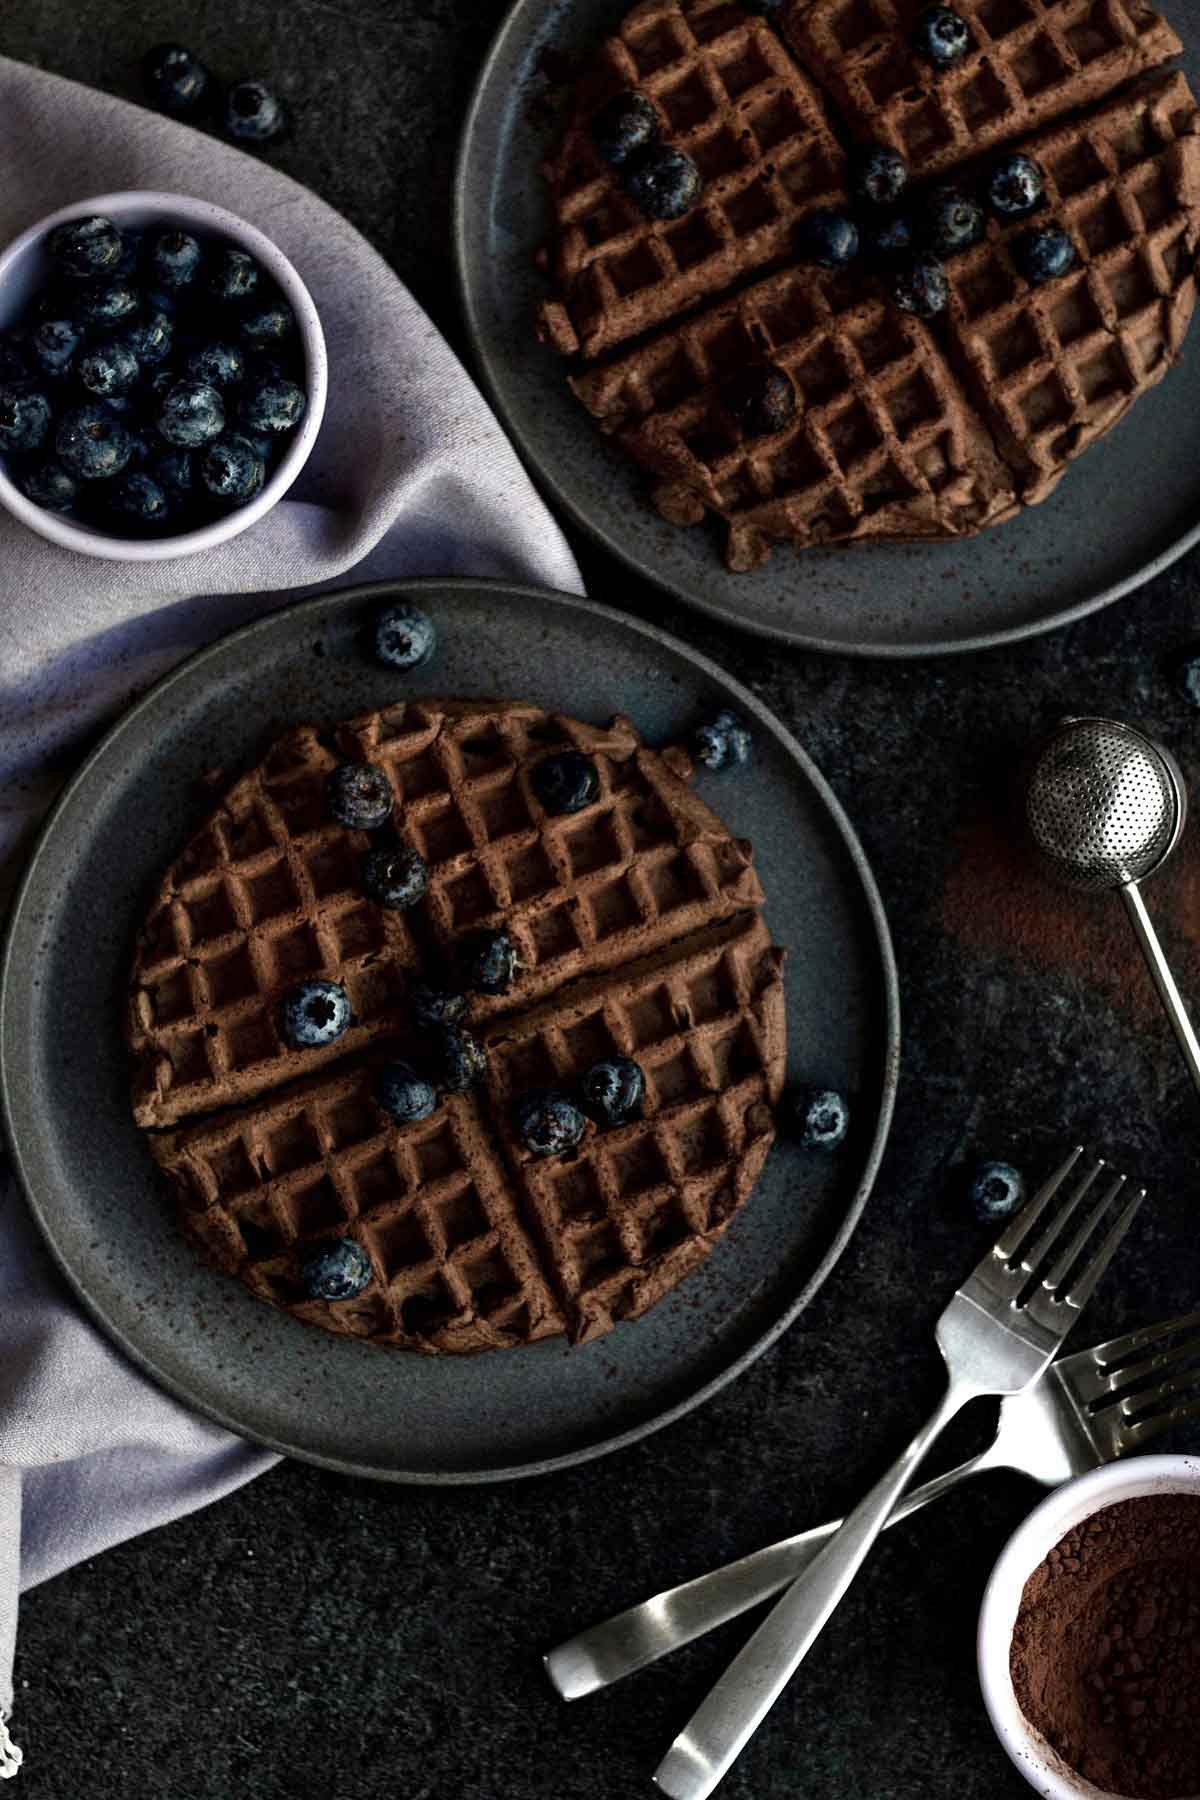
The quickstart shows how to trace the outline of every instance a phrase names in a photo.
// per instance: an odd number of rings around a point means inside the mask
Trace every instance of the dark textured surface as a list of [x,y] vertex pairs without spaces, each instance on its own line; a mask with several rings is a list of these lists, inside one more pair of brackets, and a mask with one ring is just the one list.
[[[28,1598],[16,1676],[27,1800],[76,1800],[83,1795],[340,1800],[620,1800],[645,1792],[659,1754],[740,1640],[737,1626],[606,1696],[563,1709],[540,1679],[536,1652],[592,1617],[851,1502],[916,1425],[937,1381],[927,1327],[982,1243],[961,1202],[961,1169],[979,1152],[1043,1169],[1069,1129],[1136,1163],[1155,1199],[1091,1319],[1095,1335],[1196,1302],[1200,1268],[1193,1195],[1199,1112],[1115,904],[1059,902],[998,871],[979,821],[996,817],[998,777],[1029,731],[1064,708],[1109,710],[1161,730],[1193,778],[1200,763],[1196,714],[1173,696],[1166,663],[1200,624],[1200,565],[1194,556],[1112,611],[1038,644],[940,665],[851,665],[788,653],[698,622],[608,565],[588,560],[592,593],[656,619],[717,657],[787,718],[838,789],[873,859],[897,937],[907,1041],[896,1129],[879,1188],[845,1261],[799,1329],[708,1409],[609,1461],[523,1487],[462,1493],[383,1490],[289,1465],[217,1508],[70,1573]],[[0,21],[0,50],[125,93],[142,47],[181,34],[223,70],[273,75],[298,110],[297,134],[276,159],[352,217],[452,329],[445,206],[457,116],[498,4],[228,0],[177,10],[139,0],[14,0]],[[994,1554],[1035,1497],[1019,1480],[990,1478],[893,1534],[723,1792],[732,1800],[780,1800],[801,1793],[851,1800],[1016,1800],[1028,1791],[996,1748],[976,1695],[972,1636],[977,1601]],[[1176,871],[1147,890],[1190,991],[1195,988],[1200,858],[1186,847]]]

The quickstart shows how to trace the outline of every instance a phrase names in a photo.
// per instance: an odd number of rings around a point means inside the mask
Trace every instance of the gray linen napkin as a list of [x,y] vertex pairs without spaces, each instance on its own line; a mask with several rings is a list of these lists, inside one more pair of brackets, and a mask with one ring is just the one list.
[[[346,221],[309,192],[270,168],[191,129],[96,92],[0,57],[0,243],[68,201],[123,189],[158,189],[216,201],[265,230],[295,263],[316,301],[328,342],[331,397],[312,460],[287,498],[243,536],[201,557],[148,565],[115,565],[56,549],[0,513],[0,877],[86,738],[128,698],[193,648],[303,588],[354,572],[355,578],[460,573],[516,578],[576,592],[582,588],[572,556],[479,394],[437,331],[384,262]],[[0,1173],[0,1722],[10,1713],[18,1593],[106,1547],[214,1500],[270,1465],[275,1459],[202,1421],[147,1382],[81,1315],[55,1273],[10,1177]],[[6,1768],[0,1725],[0,1777]]]

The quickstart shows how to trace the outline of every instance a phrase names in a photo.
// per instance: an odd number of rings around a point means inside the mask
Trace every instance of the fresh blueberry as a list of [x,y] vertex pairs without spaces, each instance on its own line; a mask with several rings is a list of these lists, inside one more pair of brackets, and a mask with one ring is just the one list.
[[465,1017],[468,1004],[466,995],[450,988],[412,979],[408,984],[407,992],[414,1020],[421,1027],[436,1027],[453,1024]]
[[958,253],[976,244],[984,236],[985,222],[983,210],[973,198],[951,184],[935,189],[924,201],[919,221],[923,242],[935,255],[944,257]]
[[968,1188],[968,1201],[979,1220],[991,1223],[1001,1221],[1015,1214],[1023,1204],[1026,1196],[1024,1179],[1021,1173],[1010,1164],[1000,1161],[988,1161],[979,1165],[973,1173]]
[[156,368],[163,363],[170,354],[173,346],[174,328],[172,319],[164,308],[154,305],[145,308],[120,331],[118,341],[130,350],[144,369]]
[[207,445],[199,459],[199,475],[204,488],[215,498],[235,506],[244,505],[260,492],[265,480],[265,464],[250,441],[238,432],[224,433]]
[[202,251],[198,240],[189,233],[176,229],[158,234],[150,243],[145,257],[147,272],[153,284],[173,294],[191,286],[195,281],[202,265]]
[[362,886],[366,897],[387,910],[405,910],[415,905],[424,897],[428,887],[428,869],[424,860],[415,850],[402,846],[381,846],[367,851],[362,864]]
[[160,445],[151,449],[147,462],[148,471],[164,491],[172,505],[177,508],[191,499],[196,490],[195,466],[191,454],[185,450]]
[[355,1239],[343,1238],[328,1241],[306,1254],[300,1264],[301,1278],[307,1293],[312,1299],[339,1302],[356,1298],[370,1283],[373,1273],[369,1255]]
[[238,329],[240,335],[251,348],[260,349],[286,343],[293,335],[296,328],[295,316],[290,304],[280,296],[253,299],[239,316]]
[[915,242],[915,232],[911,216],[903,210],[891,213],[882,213],[863,220],[860,226],[860,245],[863,256],[877,264],[886,264],[911,253]]
[[802,259],[828,269],[837,269],[848,265],[859,252],[859,233],[855,222],[848,214],[837,209],[824,207],[814,209],[803,216],[799,222],[796,234],[797,251]]
[[219,436],[225,427],[225,413],[220,394],[209,384],[183,379],[170,388],[162,402],[157,418],[158,430],[169,443],[184,448],[198,448]]
[[986,199],[991,210],[1002,219],[1021,217],[1033,211],[1044,200],[1045,180],[1043,170],[1033,158],[1023,153],[1008,153],[994,164],[986,179]]
[[613,1128],[638,1115],[645,1092],[645,1081],[642,1069],[636,1061],[626,1056],[617,1056],[597,1063],[583,1075],[581,1086],[586,1108],[598,1123]]
[[22,454],[38,450],[46,441],[50,433],[52,418],[50,402],[38,391],[0,385],[0,449],[13,454]]
[[145,240],[145,232],[141,229],[122,228],[122,248],[121,255],[112,272],[115,276],[136,282],[141,266],[141,261]]
[[437,1098],[434,1086],[415,1071],[409,1063],[397,1059],[382,1066],[375,1079],[375,1097],[381,1109],[398,1124],[405,1125],[415,1123],[429,1117],[436,1110]]
[[[125,425],[129,436],[131,453],[129,467],[134,468],[144,468],[161,445],[161,440],[152,426],[148,426],[137,419],[135,403],[127,398],[120,398],[104,402],[111,409],[117,409],[117,415]],[[126,405],[131,409],[127,417],[124,412]]]
[[892,301],[902,310],[922,320],[934,317],[945,309],[949,300],[949,285],[942,264],[936,258],[920,256],[903,259],[894,270],[888,284]]
[[453,1023],[436,1028],[433,1034],[432,1047],[434,1059],[441,1084],[448,1092],[462,1092],[471,1087],[482,1075],[486,1066],[486,1054],[476,1039],[465,1030]]
[[335,819],[348,828],[365,831],[377,830],[385,824],[390,816],[393,802],[392,790],[385,771],[372,763],[346,763],[335,768],[327,779],[326,790],[330,811]]
[[36,367],[45,375],[54,379],[63,378],[70,370],[72,361],[83,337],[75,323],[67,319],[50,319],[41,321],[28,340],[29,355]]
[[432,619],[420,609],[407,603],[386,606],[375,617],[373,627],[374,652],[380,661],[392,667],[404,670],[414,669],[430,661],[436,647],[436,631]]
[[745,765],[750,758],[752,747],[751,733],[739,716],[730,710],[720,710],[712,721],[701,724],[693,734],[693,753],[697,762],[710,770],[717,771]]
[[55,229],[49,240],[50,253],[60,271],[75,280],[91,280],[114,271],[122,256],[122,240],[120,231],[112,221],[99,215],[65,222]]
[[105,486],[104,503],[106,511],[121,525],[132,525],[144,529],[164,526],[169,520],[170,508],[166,493],[156,481],[142,470],[130,469]]
[[226,96],[224,115],[225,129],[231,137],[242,143],[265,144],[278,140],[287,129],[287,113],[283,102],[261,80],[245,79],[231,87]]
[[179,44],[162,43],[149,50],[143,59],[142,70],[144,88],[152,104],[159,110],[176,117],[193,115],[200,111],[208,95],[210,74],[204,65],[190,50]]
[[289,1043],[298,1048],[316,1048],[326,1046],[338,1040],[353,1022],[350,1002],[345,989],[338,983],[324,979],[311,979],[301,983],[285,996],[281,1010],[282,1033]]
[[915,52],[939,70],[951,67],[965,56],[972,46],[972,36],[966,23],[959,14],[942,5],[931,5],[919,15],[911,41]]
[[16,478],[18,487],[31,501],[49,511],[65,514],[72,510],[78,494],[77,484],[65,468],[56,460],[50,459],[24,467]]
[[548,813],[555,815],[578,813],[594,802],[600,793],[599,775],[595,763],[580,751],[569,749],[550,756],[537,765],[532,774],[531,783],[535,794]]
[[102,403],[94,403],[67,411],[59,421],[55,441],[57,456],[72,476],[83,481],[101,480],[117,475],[129,464],[132,454],[130,435],[121,419]]
[[262,432],[277,436],[290,431],[301,419],[306,408],[306,398],[303,391],[295,382],[283,377],[268,377],[244,382],[239,399],[239,418],[252,432]]
[[752,364],[733,377],[722,390],[723,403],[737,421],[745,437],[754,438],[782,431],[791,424],[796,415],[797,401],[794,385],[786,371],[770,363]]
[[198,346],[187,353],[183,364],[186,374],[194,380],[222,389],[235,385],[243,380],[245,373],[245,359],[239,347],[229,342],[210,341]]
[[905,190],[909,177],[908,167],[902,155],[890,146],[876,144],[862,151],[855,162],[853,174],[853,191],[859,200],[871,207],[885,208],[894,204]]
[[601,159],[614,166],[619,166],[657,141],[659,136],[659,121],[655,108],[647,98],[637,91],[627,90],[614,95],[593,116],[591,128],[593,142]]
[[1039,285],[1063,275],[1073,267],[1076,261],[1076,252],[1070,236],[1059,227],[1051,226],[1022,233],[1011,245],[1011,255],[1018,270],[1031,285]]
[[110,281],[101,281],[81,288],[74,307],[75,316],[86,326],[107,330],[132,319],[138,310],[138,292],[127,278],[117,278]]
[[845,1098],[835,1090],[810,1087],[801,1089],[788,1096],[787,1110],[791,1126],[800,1143],[806,1147],[832,1150],[842,1143],[847,1133],[849,1122],[849,1109]]
[[681,217],[695,205],[701,194],[703,183],[697,166],[685,152],[668,145],[653,145],[629,159],[624,168],[625,187],[631,199],[643,215],[651,219],[665,221]]
[[236,303],[248,300],[257,289],[259,277],[258,263],[247,253],[233,246],[223,246],[212,257],[205,284],[211,296],[221,302]]
[[484,930],[476,933],[465,940],[460,949],[460,964],[465,984],[470,989],[491,995],[505,993],[511,985],[517,965],[516,949],[508,933],[502,930]]
[[515,1122],[518,1135],[524,1147],[532,1156],[543,1158],[562,1155],[579,1144],[586,1130],[586,1121],[583,1113],[566,1095],[552,1090],[541,1090],[522,1097],[515,1109]]
[[95,344],[79,359],[78,370],[80,382],[88,391],[100,398],[107,398],[127,394],[136,384],[140,371],[136,357],[126,345],[115,340]]

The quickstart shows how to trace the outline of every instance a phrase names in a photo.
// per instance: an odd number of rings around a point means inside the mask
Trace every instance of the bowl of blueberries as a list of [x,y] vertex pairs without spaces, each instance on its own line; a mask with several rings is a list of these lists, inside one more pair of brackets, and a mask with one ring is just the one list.
[[63,547],[114,560],[150,560],[194,554],[228,540],[261,518],[292,485],[311,452],[324,412],[327,384],[326,346],[314,302],[294,266],[263,232],[216,205],[187,196],[127,191],[71,204],[28,229],[0,254],[0,503],[30,528]]

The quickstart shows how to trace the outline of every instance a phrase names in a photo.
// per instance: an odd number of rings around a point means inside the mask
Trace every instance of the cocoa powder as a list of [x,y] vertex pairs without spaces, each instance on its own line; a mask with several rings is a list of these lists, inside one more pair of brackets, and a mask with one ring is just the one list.
[[1125,1500],[1095,1514],[1062,1538],[1026,1583],[1014,1632],[1009,1662],[1015,1693],[1025,1717],[1068,1765],[1104,1791],[1141,1800],[1175,1800],[1200,1795],[1200,1496],[1177,1494]]

